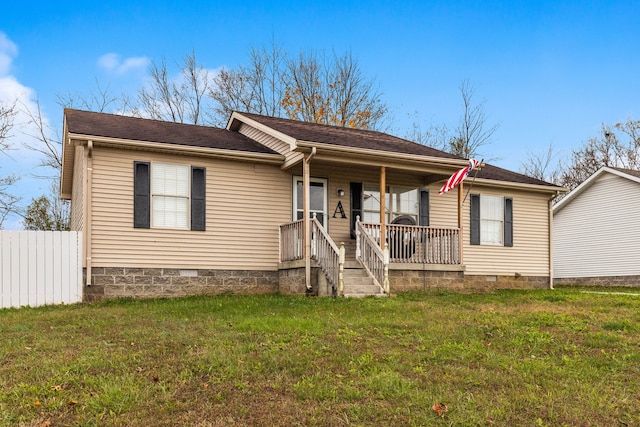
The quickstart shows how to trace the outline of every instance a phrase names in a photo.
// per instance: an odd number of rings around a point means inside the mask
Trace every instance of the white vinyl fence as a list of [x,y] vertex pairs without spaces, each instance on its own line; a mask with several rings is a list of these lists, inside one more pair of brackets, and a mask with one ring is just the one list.
[[82,301],[82,232],[40,231],[0,231],[0,308],[28,306],[33,307],[52,304],[68,304]]

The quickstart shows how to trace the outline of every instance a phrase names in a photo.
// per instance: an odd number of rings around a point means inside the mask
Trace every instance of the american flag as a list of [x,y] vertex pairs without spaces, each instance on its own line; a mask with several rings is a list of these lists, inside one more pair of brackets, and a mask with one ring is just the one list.
[[469,159],[469,165],[455,172],[446,182],[442,187],[439,192],[440,196],[445,193],[452,189],[464,180],[470,173],[474,169],[478,167],[479,163],[476,159]]

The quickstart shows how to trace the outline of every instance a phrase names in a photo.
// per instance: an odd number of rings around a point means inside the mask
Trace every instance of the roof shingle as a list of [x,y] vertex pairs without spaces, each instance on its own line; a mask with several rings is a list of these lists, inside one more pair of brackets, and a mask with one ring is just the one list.
[[255,153],[278,154],[272,150],[236,132],[231,132],[225,129],[211,127],[145,119],[126,116],[69,109],[64,109],[68,132],[76,134],[139,141],[164,143],[208,148],[243,151]]

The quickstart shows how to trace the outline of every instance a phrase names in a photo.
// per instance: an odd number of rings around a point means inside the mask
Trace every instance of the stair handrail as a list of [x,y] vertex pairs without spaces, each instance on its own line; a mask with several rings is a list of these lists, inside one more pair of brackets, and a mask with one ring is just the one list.
[[339,249],[316,217],[315,212],[312,221],[312,257],[316,260],[319,267],[332,287],[334,296],[342,296],[344,291],[343,274],[345,258],[344,253],[344,243]]
[[389,253],[388,248],[382,249],[374,237],[368,233],[360,220],[360,216],[356,216],[356,258],[367,272],[367,273],[385,294],[389,295],[390,287],[388,274],[389,266]]

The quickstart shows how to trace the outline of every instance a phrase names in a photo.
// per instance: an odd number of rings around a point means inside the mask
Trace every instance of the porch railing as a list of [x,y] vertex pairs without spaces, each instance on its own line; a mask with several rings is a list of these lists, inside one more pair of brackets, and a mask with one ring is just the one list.
[[303,220],[299,220],[294,222],[280,225],[279,228],[279,234],[280,262],[300,260],[303,259],[304,242],[303,227]]
[[340,256],[341,252],[344,253],[344,249],[339,249],[335,244],[317,218],[315,216],[312,220],[312,256],[317,262],[319,267],[324,274],[327,280],[332,287],[334,296],[342,294],[340,274],[344,264],[344,255]]
[[356,222],[356,257],[367,271],[369,275],[374,281],[385,293],[389,294],[388,267],[389,259],[387,250],[383,251],[375,239],[367,230],[358,218]]
[[[390,257],[390,262],[397,263],[460,264],[460,252],[459,229],[457,228],[415,226],[411,225],[387,224],[385,233]],[[380,224],[361,223],[364,231],[378,244],[380,240]]]

